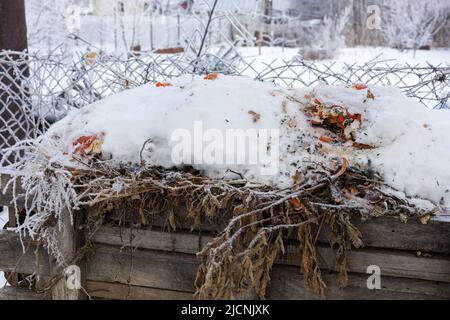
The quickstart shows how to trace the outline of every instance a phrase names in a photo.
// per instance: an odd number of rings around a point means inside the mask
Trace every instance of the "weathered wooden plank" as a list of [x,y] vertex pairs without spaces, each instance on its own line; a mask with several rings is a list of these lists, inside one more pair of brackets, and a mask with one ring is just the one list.
[[[181,291],[193,291],[195,276],[198,266],[197,259],[192,260],[193,255],[199,251],[196,242],[205,244],[212,237],[199,237],[192,234],[180,234],[161,232],[145,233],[140,230],[123,229],[122,231],[118,228],[103,228],[96,239],[110,244],[112,242],[125,251],[127,246],[127,252],[123,251],[119,254],[124,254],[125,256],[116,260],[116,265],[109,260],[114,256],[114,247],[108,247],[106,250],[113,253],[108,253],[108,261],[111,265],[107,267],[103,262],[96,263],[99,254],[102,255],[105,248],[101,248],[95,253],[95,257],[88,264],[88,271],[87,276],[89,281],[94,277],[102,277],[102,272],[108,273],[108,281],[114,280],[123,283],[129,283],[138,286],[162,286],[166,289]],[[176,268],[181,268],[192,275],[191,280],[180,284],[178,279],[170,276]],[[174,254],[174,256],[168,256],[160,251],[147,251],[139,250],[130,252],[129,249],[142,248],[142,246],[154,248]],[[128,259],[129,267],[124,276],[119,269],[127,262],[122,262],[124,259]],[[145,271],[146,270],[133,269],[138,265],[151,266],[151,270]],[[243,300],[251,299],[253,292],[249,292],[239,298]],[[126,239],[123,244],[120,238],[126,235]],[[152,263],[146,263],[145,259],[151,259]],[[104,269],[100,271],[97,269],[100,265]],[[130,236],[135,239],[130,242]],[[177,285],[183,285],[182,290]],[[183,235],[178,238],[177,235]]]
[[[131,208],[126,217],[120,216],[114,209],[106,215],[106,220],[111,222],[116,225],[121,224],[127,225],[131,223],[134,225],[142,223],[141,215],[137,210],[133,211]],[[217,219],[210,218],[202,222],[199,229],[208,232],[220,233],[226,226],[227,222],[231,217],[230,213],[227,218],[225,213],[224,215]],[[169,229],[169,225],[166,214],[146,214],[145,216],[147,224],[147,228],[149,227],[163,231],[167,231]],[[189,217],[185,206],[180,206],[176,219],[176,224],[177,230],[191,230],[192,226],[192,221]]]
[[92,298],[98,298],[118,300],[189,300],[193,299],[193,292],[185,292],[144,287],[135,286],[116,283],[112,283],[92,281],[87,281],[87,291]]
[[[412,218],[406,223],[401,222],[399,218],[395,217],[382,217],[372,219],[368,221],[363,221],[359,218],[354,218],[354,222],[363,235],[363,239],[365,247],[369,247],[415,251],[445,253],[450,254],[450,220],[444,221],[432,220],[426,225],[421,224],[419,220]],[[167,223],[164,217],[156,215],[149,217],[149,225],[156,229],[167,230]],[[225,226],[224,221],[220,224],[216,221],[201,224],[201,229],[206,232],[220,232]],[[178,228],[182,230],[189,230],[191,227],[191,222],[186,218],[186,214],[182,209],[178,223]],[[324,242],[329,243],[329,229],[324,226],[319,238],[319,242]],[[133,220],[136,224],[140,222],[140,217],[137,213],[134,219],[124,219],[127,221]],[[113,221],[118,222],[118,217],[113,213],[107,216]]]
[[[197,266],[197,258],[193,255],[169,253],[145,250],[135,250],[132,254],[113,247],[100,247],[92,259],[88,269],[88,283],[96,282],[96,291],[103,288],[100,282],[128,285],[158,289],[187,292],[194,292],[193,283]],[[450,299],[450,284],[431,281],[389,277],[382,272],[381,277],[382,290],[374,291],[367,289],[366,282],[369,275],[349,273],[349,287],[340,290],[336,284],[335,274],[329,274],[324,271],[324,278],[328,286],[327,298],[332,299]],[[272,282],[268,292],[268,299],[314,299],[319,298],[304,287],[299,267],[276,264],[273,269],[271,276]],[[136,298],[144,298],[139,291],[135,291]],[[111,295],[104,294],[105,298],[115,298]],[[109,283],[104,290],[111,290]],[[149,292],[147,297],[152,298]]]
[[[406,223],[402,223],[399,218],[393,217],[382,217],[363,222],[361,219],[355,219],[355,224],[361,232],[365,246],[370,247],[405,250],[428,252],[443,253],[450,254],[450,222],[432,220],[426,225],[421,224],[417,219],[412,218]],[[329,241],[325,227],[320,238],[323,241]]]
[[35,292],[30,290],[12,287],[6,287],[2,289],[0,289],[0,300],[45,300],[45,296],[43,294],[39,294]]
[[[430,257],[417,256],[414,252],[397,251],[393,250],[367,249],[354,249],[348,252],[348,271],[358,273],[366,273],[368,267],[372,265],[376,265],[380,267],[382,274],[388,276],[408,278],[445,282],[450,282],[450,256],[437,255]],[[317,251],[321,268],[329,270],[336,270],[335,265],[335,253],[333,249],[328,246],[318,245]],[[285,244],[286,254],[280,257],[279,261],[284,264],[296,266],[300,265],[297,246],[293,244]]]
[[[394,250],[364,249],[355,249],[348,252],[348,268],[350,272],[365,273],[368,266],[375,265],[379,266],[384,274],[388,276],[412,278],[445,282],[450,282],[450,256],[438,255],[430,257],[417,256],[414,252],[410,252]],[[132,231],[133,236],[132,247],[144,249],[189,253],[194,254],[199,251],[199,241],[203,244],[212,240],[212,238],[204,235],[200,241],[198,235],[190,233],[168,233],[142,229]],[[130,230],[111,227],[103,227],[94,238],[95,242],[119,246],[125,245],[129,245],[130,234]],[[335,253],[333,249],[328,246],[323,245],[319,245],[317,250],[320,258],[321,267],[330,270],[335,270]],[[285,243],[286,254],[278,259],[279,263],[291,265],[299,266],[300,259],[298,255],[298,250],[295,244]],[[126,234],[125,242],[122,242],[122,235]]]
[[[368,289],[366,284],[368,275],[350,273],[349,276],[348,286],[345,288],[338,288],[336,274],[323,274],[324,281],[327,285],[326,298],[334,300],[425,300],[429,299],[438,300],[446,300],[450,299],[450,284],[421,280],[408,279],[383,276],[381,278],[381,290],[372,290]],[[287,300],[310,299],[321,299],[305,286],[301,275],[298,270],[298,268],[278,265],[273,268],[271,275],[271,284],[267,293],[267,299],[280,299]]]
[[[44,275],[48,275],[50,271],[48,256],[44,249],[40,248],[37,255],[35,254],[36,244],[31,241],[24,240],[25,253],[20,240],[19,235],[13,232],[4,230],[0,230],[0,270],[5,271],[13,271],[19,273],[32,274],[36,271],[40,274]],[[36,264],[39,268],[36,270]]]
[[97,243],[122,247],[123,246],[128,246],[137,248],[158,250],[182,253],[195,254],[201,250],[207,243],[213,239],[210,235],[205,235],[199,236],[199,232],[188,233],[178,232],[174,233],[157,231],[146,229],[135,229],[116,227],[103,227],[97,231],[93,238],[93,242]]
[[87,280],[118,283],[180,291],[190,292],[194,292],[194,282],[197,269],[197,261],[195,257],[196,256],[176,253],[167,253],[154,251],[144,250],[125,251],[115,247],[99,247],[89,261],[87,268]]

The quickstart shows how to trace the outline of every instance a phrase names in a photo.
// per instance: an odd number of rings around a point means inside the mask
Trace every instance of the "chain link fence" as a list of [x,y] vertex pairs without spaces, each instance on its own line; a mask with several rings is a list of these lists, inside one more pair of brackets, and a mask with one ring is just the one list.
[[392,61],[373,61],[362,64],[346,64],[335,62],[311,62],[296,58],[289,61],[276,60],[269,63],[245,60],[234,51],[219,49],[214,53],[207,54],[199,60],[189,54],[165,55],[146,54],[117,56],[92,53],[75,56],[56,53],[50,55],[28,54],[4,51],[0,53],[0,149],[8,148],[23,139],[31,139],[43,134],[52,123],[63,117],[70,111],[87,105],[123,90],[149,82],[166,81],[185,74],[217,72],[234,75],[243,75],[262,81],[272,81],[282,86],[309,87],[322,83],[333,85],[363,83],[374,86],[397,86],[408,96],[414,98],[429,108],[449,108],[450,88],[450,67],[446,65],[425,65],[417,66],[392,64]]

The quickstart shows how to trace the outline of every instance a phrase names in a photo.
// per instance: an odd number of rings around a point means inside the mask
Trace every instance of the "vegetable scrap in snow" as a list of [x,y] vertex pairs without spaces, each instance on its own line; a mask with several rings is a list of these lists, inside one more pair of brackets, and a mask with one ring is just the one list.
[[216,80],[218,77],[218,73],[213,73],[206,75],[204,78],[204,80]]
[[98,55],[94,52],[90,52],[86,54],[85,57],[84,56],[87,65],[93,65],[97,59],[98,57]]
[[352,88],[356,90],[363,90],[368,89],[367,85],[362,83],[359,83],[352,86]]
[[158,82],[154,85],[158,88],[163,87],[170,87],[173,85],[170,83],[162,82]]
[[317,126],[323,126],[329,129],[345,139],[346,140],[354,140],[356,131],[360,128],[362,120],[361,114],[352,114],[343,106],[336,104],[327,105],[317,98],[309,96],[311,100],[307,102],[305,110],[307,115],[311,118],[311,124]]
[[98,134],[100,135],[81,136],[74,141],[73,144],[73,153],[84,156],[82,155],[92,155],[99,154],[101,153],[102,141],[102,134]]
[[319,139],[321,142],[328,143],[332,142],[332,138],[331,138],[328,136],[322,135]]

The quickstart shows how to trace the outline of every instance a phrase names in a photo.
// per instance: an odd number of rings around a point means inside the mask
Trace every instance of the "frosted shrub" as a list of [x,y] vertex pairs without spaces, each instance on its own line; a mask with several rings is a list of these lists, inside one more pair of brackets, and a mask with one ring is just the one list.
[[321,60],[334,58],[341,48],[345,47],[345,39],[344,32],[351,13],[351,8],[349,5],[344,11],[333,16],[326,16],[317,30],[312,31],[312,37],[313,39],[311,47],[301,48],[300,53],[302,57],[308,60]]
[[396,48],[401,50],[408,49],[418,49],[423,46],[432,44],[433,37],[445,24],[446,18],[450,12],[450,6],[446,0],[436,0],[432,1],[412,0],[405,1],[391,0],[384,0],[384,8],[382,31],[390,47]]

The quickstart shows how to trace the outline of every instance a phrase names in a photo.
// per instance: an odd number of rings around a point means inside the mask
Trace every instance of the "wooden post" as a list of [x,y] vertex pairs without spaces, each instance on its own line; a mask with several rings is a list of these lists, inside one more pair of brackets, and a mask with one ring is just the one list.
[[[68,263],[73,259],[76,252],[76,243],[75,228],[68,210],[64,210],[61,217],[63,226],[59,231],[58,240],[58,248],[65,262]],[[51,257],[52,272],[52,276],[65,275],[55,285],[52,290],[52,300],[79,300],[84,298],[84,294],[81,289],[73,289],[69,288],[65,272],[67,267],[71,267],[68,264],[61,267],[62,266],[57,265],[55,259]]]
[[25,15],[25,9],[24,0],[2,0],[0,3],[0,49],[3,49],[15,51],[23,51],[27,49],[27,31]]
[[[0,90],[0,127],[9,129],[0,136],[0,150],[6,147],[12,146],[17,141],[24,138],[26,134],[26,120],[19,120],[25,118],[21,114],[24,101],[18,101],[14,96],[22,97],[24,94],[22,87],[22,83],[24,78],[28,77],[28,67],[23,58],[19,55],[10,54],[11,62],[18,61],[22,61],[22,64],[16,64],[16,71],[19,70],[19,75],[15,74],[9,62],[0,67],[0,86],[9,90]],[[5,50],[20,52],[27,50],[27,29],[26,25],[24,0],[0,0],[0,51]],[[12,122],[10,118],[14,118]]]

